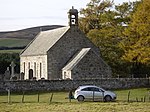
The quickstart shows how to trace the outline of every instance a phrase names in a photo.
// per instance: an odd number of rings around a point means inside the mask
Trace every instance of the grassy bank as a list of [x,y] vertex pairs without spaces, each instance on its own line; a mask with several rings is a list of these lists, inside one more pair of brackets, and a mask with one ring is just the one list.
[[[8,99],[7,94],[1,94],[0,97],[0,112],[46,112],[142,112],[150,112],[150,102],[149,100],[150,96],[149,91],[150,93],[150,89],[146,88],[142,88],[138,89],[118,90],[114,91],[117,95],[117,101],[115,102],[108,102],[110,103],[104,102],[79,102],[76,100],[71,100],[71,102],[69,102],[68,96],[68,92],[53,92],[53,98],[52,96],[52,92],[48,93],[39,93],[39,96],[37,92],[34,93],[26,92],[23,97],[22,93],[18,94],[14,93],[12,93],[11,98],[11,102],[9,105],[7,102]],[[128,96],[129,90],[130,92],[130,102],[127,102]],[[146,95],[146,101],[144,102],[143,100],[141,101]],[[136,98],[140,99],[139,100],[137,103]],[[51,102],[50,103],[51,96],[52,98]],[[23,98],[23,103],[22,101]]]
[[46,103],[19,103],[9,104],[1,103],[0,106],[0,112],[150,112],[150,103],[141,103],[133,102],[135,103],[119,102],[104,103],[100,102],[85,102],[81,103],[77,102],[73,102],[69,103],[69,102],[64,103],[60,102],[54,102],[50,104]]

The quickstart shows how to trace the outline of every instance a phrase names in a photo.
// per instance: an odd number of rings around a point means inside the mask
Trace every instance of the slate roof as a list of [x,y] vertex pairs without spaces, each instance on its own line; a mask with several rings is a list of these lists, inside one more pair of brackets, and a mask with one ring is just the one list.
[[37,36],[24,50],[21,54],[21,56],[25,56],[38,55],[43,55],[47,54],[47,52],[60,38],[67,32],[70,27],[69,26],[67,27],[63,27],[51,30],[45,31],[40,32]]
[[84,56],[89,52],[91,48],[83,48],[70,62],[61,70],[71,70],[79,63],[81,59],[83,59]]

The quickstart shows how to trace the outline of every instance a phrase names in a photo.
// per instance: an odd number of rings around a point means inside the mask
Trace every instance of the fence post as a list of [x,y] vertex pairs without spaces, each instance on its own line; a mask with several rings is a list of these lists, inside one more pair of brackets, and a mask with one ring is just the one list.
[[52,92],[49,102],[50,104],[52,102],[53,94]]
[[11,93],[10,89],[7,89],[8,95],[8,103],[11,103]]
[[136,100],[138,103],[138,98],[136,96]]
[[141,102],[143,102],[143,98],[141,98]]
[[8,90],[8,103],[12,102],[11,101],[11,93],[9,88]]
[[130,90],[128,93],[128,103],[130,100]]
[[24,96],[25,92],[23,90],[22,102],[23,104],[24,102]]
[[146,100],[146,96],[144,96],[144,103]]
[[40,95],[39,91],[38,94],[38,102],[39,104]]
[[94,101],[94,90],[93,92],[93,103]]
[[104,98],[104,91],[102,91],[102,97],[103,97],[102,101],[104,102],[105,101]]

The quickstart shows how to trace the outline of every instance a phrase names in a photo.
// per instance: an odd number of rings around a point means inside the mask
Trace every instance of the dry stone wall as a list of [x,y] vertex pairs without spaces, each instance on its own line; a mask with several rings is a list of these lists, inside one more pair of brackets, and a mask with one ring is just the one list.
[[109,79],[99,79],[81,80],[41,80],[35,81],[37,80],[30,81],[32,80],[16,81],[1,81],[0,84],[0,92],[3,92],[9,89],[12,91],[61,91],[68,90],[66,91],[73,89],[73,90],[77,88],[78,86],[83,85],[94,85],[102,87],[106,89],[122,89],[131,88],[146,87],[150,86],[150,81],[147,77],[147,79],[135,78],[122,78],[118,79],[113,78]]

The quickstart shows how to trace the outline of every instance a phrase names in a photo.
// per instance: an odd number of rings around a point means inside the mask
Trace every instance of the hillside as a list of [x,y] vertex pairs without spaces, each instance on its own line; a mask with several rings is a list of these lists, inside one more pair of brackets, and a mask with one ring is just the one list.
[[4,32],[0,32],[0,51],[1,49],[0,53],[6,52],[8,51],[9,53],[11,49],[13,51],[16,50],[14,51],[18,50],[17,51],[21,49],[25,48],[26,45],[41,31],[45,31],[55,29],[63,26],[57,25],[48,25],[50,26],[46,25],[48,26],[41,26],[29,28],[21,30],[15,31]]
[[12,38],[23,39],[27,39],[32,40],[41,30],[44,31],[53,29],[58,28],[63,26],[60,25],[49,25],[45,26],[41,26],[30,28],[25,29],[16,31],[2,32],[0,32],[0,38]]

